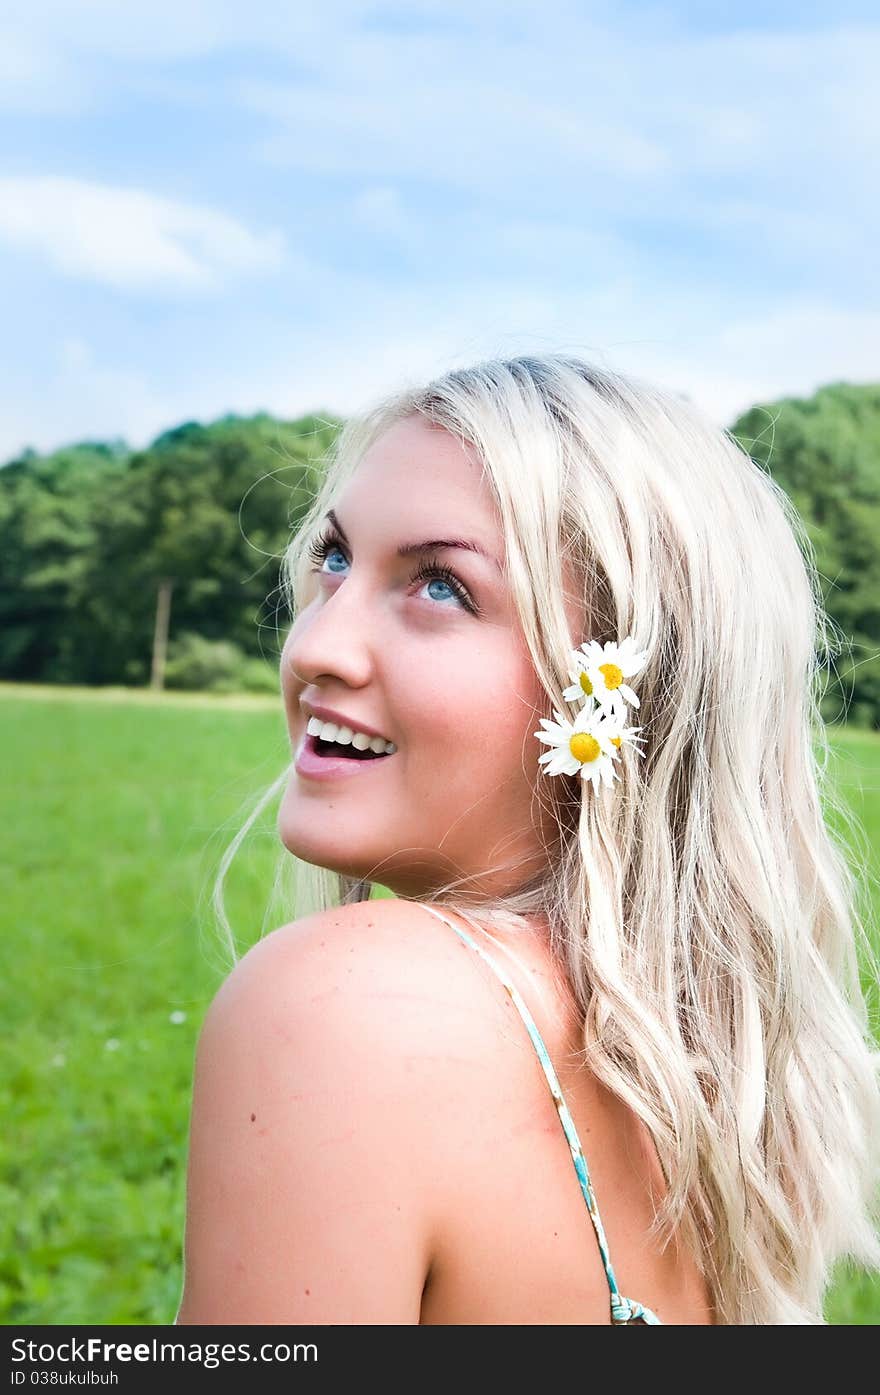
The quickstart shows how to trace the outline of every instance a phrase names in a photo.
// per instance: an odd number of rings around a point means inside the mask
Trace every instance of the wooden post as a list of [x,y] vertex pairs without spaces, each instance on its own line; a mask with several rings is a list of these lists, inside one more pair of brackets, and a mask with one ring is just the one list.
[[152,660],[151,689],[158,691],[163,689],[169,625],[171,595],[174,582],[170,579],[162,579],[159,584],[157,601]]

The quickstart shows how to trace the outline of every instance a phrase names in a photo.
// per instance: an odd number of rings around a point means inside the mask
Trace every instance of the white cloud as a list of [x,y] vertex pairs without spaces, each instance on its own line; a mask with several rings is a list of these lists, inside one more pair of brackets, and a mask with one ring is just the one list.
[[[601,171],[626,179],[655,178],[671,169],[673,163],[658,139],[602,112],[600,94],[592,93],[589,110],[579,110],[555,88],[545,93],[529,84],[526,72],[508,74],[505,53],[494,53],[492,71],[463,57],[453,41],[413,40],[388,46],[385,39],[373,38],[351,43],[322,83],[241,81],[236,94],[245,108],[266,118],[266,134],[256,144],[256,155],[269,163],[317,172],[382,178],[405,177],[494,192],[511,181]],[[524,55],[517,54],[512,66],[522,70]]]
[[833,381],[880,382],[880,312],[845,310],[818,301],[804,300],[769,308],[764,315],[734,318],[709,332],[684,336],[669,348],[631,346],[624,355],[630,371],[687,394],[714,419],[725,425],[750,406],[788,396],[809,397],[816,389]]
[[[537,8],[521,3],[414,0],[404,5],[377,6],[369,0],[327,0],[319,7],[227,0],[134,0],[121,7],[116,0],[7,0],[0,23],[0,52],[19,53],[17,81],[5,84],[11,101],[86,102],[118,105],[132,92],[204,110],[237,108],[240,127],[258,160],[315,174],[363,180],[370,186],[360,220],[415,251],[423,244],[400,202],[402,180],[459,191],[506,216],[534,215],[589,225],[597,235],[638,228],[646,245],[658,223],[664,242],[685,228],[724,240],[723,202],[749,246],[779,245],[786,220],[806,226],[813,211],[839,209],[845,257],[876,241],[880,193],[868,173],[875,163],[880,24],[848,23],[845,7],[828,16],[763,17],[751,30],[748,11],[731,20],[729,32],[689,32],[690,19],[674,5],[651,8],[555,0]],[[175,243],[167,257],[177,278],[195,278],[191,249]],[[815,230],[809,241],[827,258],[830,244]]]
[[721,353],[733,359],[759,364],[768,378],[785,385],[784,390],[808,393],[828,379],[829,365],[833,365],[833,380],[880,381],[880,312],[844,310],[812,300],[776,308],[760,319],[750,319],[730,325],[718,334]]
[[0,32],[0,107],[26,113],[56,114],[79,110],[89,103],[88,86],[72,68],[64,56],[54,48],[26,36]]
[[[77,441],[122,438],[133,448],[141,448],[162,431],[192,419],[210,420],[238,406],[235,390],[228,382],[206,381],[195,387],[184,375],[167,387],[147,372],[125,364],[116,354],[109,363],[106,349],[97,349],[82,336],[71,336],[60,342],[41,364],[40,375],[5,404],[0,421],[0,462],[7,462],[28,446],[44,453]],[[263,404],[258,398],[241,410],[255,410]]]
[[666,335],[646,337],[637,310],[626,304],[632,291],[622,284],[592,296],[576,296],[563,306],[540,296],[501,291],[480,298],[468,317],[457,302],[429,311],[404,297],[386,305],[386,317],[355,324],[347,335],[335,324],[311,335],[308,358],[291,361],[280,375],[277,366],[265,372],[266,399],[273,410],[292,415],[319,407],[354,413],[401,386],[421,382],[452,367],[496,355],[509,356],[524,352],[571,352],[612,370],[642,378],[687,397],[719,425],[726,426],[751,405],[785,396],[807,396],[829,381],[880,381],[880,313],[840,310],[820,302],[796,301],[768,309],[765,315],[710,319],[709,326],[670,320]]
[[17,80],[0,84],[0,100],[57,110],[59,102],[109,104],[146,73],[186,100],[192,96],[193,62],[222,58],[217,101],[238,101],[267,120],[257,148],[269,160],[308,169],[355,173],[381,182],[407,175],[491,189],[514,177],[606,174],[624,187],[591,192],[602,202],[624,200],[627,185],[641,184],[640,195],[667,195],[670,183],[687,174],[720,178],[744,175],[790,188],[836,156],[834,194],[841,196],[840,178],[863,172],[875,146],[880,25],[848,22],[845,5],[821,20],[810,14],[762,18],[752,29],[748,12],[731,18],[728,32],[692,32],[687,10],[549,0],[544,4],[412,0],[405,5],[378,6],[370,0],[325,0],[321,7],[231,0],[126,0],[38,0],[6,0],[0,20],[0,53],[9,53]]
[[169,426],[192,413],[180,411],[184,402],[164,401],[141,373],[118,365],[112,366],[98,362],[90,345],[82,338],[70,337],[57,346],[54,362],[49,355],[41,368],[40,377],[29,390],[16,393],[15,400],[5,403],[0,426],[0,461],[6,462],[27,446],[45,452],[81,439],[109,439],[120,435],[131,443],[143,442],[165,425]]
[[484,358],[530,352],[571,352],[612,370],[639,377],[686,396],[719,425],[726,426],[752,404],[786,395],[806,396],[830,380],[877,381],[880,313],[845,311],[819,301],[795,300],[770,307],[761,315],[738,316],[735,308],[713,305],[702,318],[699,294],[692,305],[656,302],[649,321],[642,312],[639,288],[617,279],[592,292],[555,297],[511,283],[451,290],[439,300],[402,286],[394,294],[378,288],[373,299],[362,297],[354,313],[351,303],[307,329],[307,348],[272,362],[255,363],[249,382],[235,385],[235,410],[253,410],[258,404],[287,417],[320,408],[345,414],[363,410],[385,394]]
[[325,0],[320,7],[253,0],[247,6],[233,0],[124,0],[4,0],[0,16],[0,67],[0,108],[51,113],[103,105],[119,82],[129,84],[138,71],[230,53],[285,55],[296,61],[326,45],[331,52],[351,25],[372,8],[368,0]]
[[822,169],[833,168],[837,198],[852,184],[865,189],[865,161],[871,154],[877,106],[875,75],[880,57],[880,27],[865,25],[810,32],[688,34],[671,23],[640,28],[624,14],[599,21],[559,4],[522,15],[495,35],[372,33],[353,28],[335,46],[323,45],[309,55],[310,72],[279,80],[246,77],[235,88],[244,105],[266,119],[257,153],[274,163],[385,180],[417,178],[485,192],[515,188],[515,181],[537,180],[536,199],[551,184],[569,189],[571,204],[636,212],[675,200],[676,213],[686,214],[691,198],[685,179],[747,179],[790,198],[811,200]]
[[363,410],[387,393],[486,357],[533,351],[571,351],[604,367],[643,378],[688,397],[721,426],[729,426],[738,414],[755,403],[787,395],[806,396],[829,380],[878,381],[879,313],[840,310],[820,302],[801,301],[771,308],[762,316],[729,319],[709,328],[671,325],[665,337],[645,338],[639,318],[627,305],[630,292],[622,284],[562,306],[540,295],[502,288],[465,310],[464,298],[440,305],[416,302],[404,287],[392,298],[376,295],[386,313],[378,315],[373,304],[364,304],[355,320],[337,308],[333,318],[307,328],[287,357],[254,355],[246,375],[233,365],[196,385],[184,377],[171,388],[161,388],[139,370],[103,360],[83,338],[68,338],[33,390],[7,405],[0,426],[0,462],[9,459],[27,445],[46,451],[78,439],[120,436],[140,448],[161,431],[188,419],[211,420],[231,410],[246,415],[262,409],[287,417],[322,410],[347,414]]
[[[0,238],[22,249],[36,296],[57,301],[54,322],[80,327],[48,373],[42,360],[46,331],[41,320],[20,375],[35,380],[32,395],[8,380],[2,425],[9,453],[28,440],[43,448],[83,435],[123,434],[134,444],[185,418],[239,411],[356,410],[384,392],[481,356],[565,348],[684,392],[724,425],[753,401],[803,393],[832,379],[877,380],[879,337],[874,268],[880,189],[874,178],[880,25],[849,25],[844,8],[749,30],[749,10],[736,12],[727,33],[698,32],[683,6],[507,0],[326,1],[319,7],[227,0],[77,0],[6,0],[0,12],[0,105],[59,114],[91,106],[102,121],[44,123],[31,148],[73,152],[66,169],[122,170],[133,186],[8,172],[0,181]],[[222,334],[216,307],[196,305],[184,344],[164,316],[109,300],[45,276],[45,269],[160,300],[225,291]],[[149,191],[129,148],[167,172],[166,189],[198,188],[191,202]],[[153,118],[192,121],[184,142],[149,146]],[[137,345],[137,364],[118,361],[119,343]],[[304,236],[312,237],[314,263],[294,250]],[[246,279],[276,272],[262,288]]]
[[234,218],[218,210],[174,200],[141,189],[107,186],[69,177],[24,175],[0,177],[0,238],[41,255],[61,272],[121,289],[154,291],[163,287],[202,291],[215,290],[232,276],[275,272],[285,259],[284,236],[276,230],[255,234]]
[[387,186],[373,186],[363,190],[353,201],[353,214],[358,223],[373,233],[403,243],[411,242],[416,231],[414,221],[408,213],[397,190]]

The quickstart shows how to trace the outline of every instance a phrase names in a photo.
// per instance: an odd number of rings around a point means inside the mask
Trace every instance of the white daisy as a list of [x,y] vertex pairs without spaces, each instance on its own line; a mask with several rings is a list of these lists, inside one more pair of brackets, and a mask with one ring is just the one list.
[[573,702],[584,699],[598,703],[602,709],[624,721],[627,714],[626,703],[637,707],[641,704],[638,695],[623,681],[641,670],[647,660],[647,651],[637,651],[632,637],[628,636],[619,644],[609,640],[603,646],[593,639],[572,652],[573,667],[568,672],[574,683],[562,693],[565,700]]
[[594,706],[585,705],[572,721],[554,709],[555,723],[543,718],[539,719],[545,731],[532,733],[541,741],[552,748],[539,757],[539,763],[544,765],[546,773],[576,775],[592,782],[595,791],[603,784],[610,785],[618,778],[613,767],[623,736],[623,728],[618,720]]

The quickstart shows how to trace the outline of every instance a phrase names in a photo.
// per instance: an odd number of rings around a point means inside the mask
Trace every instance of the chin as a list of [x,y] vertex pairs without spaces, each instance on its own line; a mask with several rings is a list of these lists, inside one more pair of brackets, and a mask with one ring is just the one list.
[[351,860],[350,854],[347,858],[340,849],[335,849],[326,842],[312,837],[304,836],[300,831],[287,828],[279,819],[277,830],[281,844],[298,860],[351,878],[362,879],[369,875],[369,867],[364,859]]

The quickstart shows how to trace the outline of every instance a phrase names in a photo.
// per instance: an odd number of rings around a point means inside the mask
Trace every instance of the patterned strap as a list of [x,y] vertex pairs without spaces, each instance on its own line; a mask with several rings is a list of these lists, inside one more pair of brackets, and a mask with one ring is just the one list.
[[611,1316],[612,1324],[622,1325],[640,1321],[653,1325],[663,1325],[661,1320],[648,1308],[637,1301],[628,1299],[617,1293],[611,1293]]
[[574,1166],[596,1236],[610,1291],[612,1325],[621,1325],[641,1320],[648,1324],[663,1325],[661,1319],[643,1305],[620,1294],[611,1263],[607,1242],[590,1180],[584,1153],[555,1071],[543,1040],[528,1008],[514,984],[488,953],[463,930],[432,907],[419,903],[424,909],[429,911],[450,927],[488,963],[504,986],[524,1021],[544,1072],[557,1112],[568,1142]]

